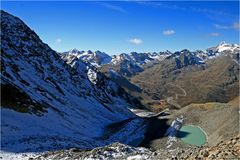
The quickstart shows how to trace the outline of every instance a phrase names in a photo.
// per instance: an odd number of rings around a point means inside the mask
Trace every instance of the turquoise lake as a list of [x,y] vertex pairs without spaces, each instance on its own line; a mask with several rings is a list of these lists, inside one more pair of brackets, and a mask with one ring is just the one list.
[[205,144],[207,140],[206,134],[204,133],[202,129],[196,126],[190,125],[185,125],[183,126],[182,126],[179,133],[178,132],[178,137],[180,137],[183,142],[187,144],[198,146],[201,146]]

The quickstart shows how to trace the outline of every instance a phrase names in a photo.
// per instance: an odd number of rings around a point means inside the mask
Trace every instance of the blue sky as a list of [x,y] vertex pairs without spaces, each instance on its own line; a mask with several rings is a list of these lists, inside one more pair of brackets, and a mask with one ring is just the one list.
[[32,29],[39,35],[42,40],[55,50],[61,52],[76,48],[80,50],[98,50],[103,51],[109,54],[115,54],[134,51],[140,52],[157,51],[162,51],[167,50],[174,51],[186,48],[191,50],[202,49],[217,45],[219,42],[224,41],[232,43],[239,43],[239,1],[218,1],[212,2],[208,1],[196,2],[187,1],[189,2],[164,2],[160,1],[156,2],[131,1],[111,2],[107,1],[89,2],[85,1],[79,2],[75,1],[69,2],[60,1],[58,2],[54,1],[50,2],[46,1],[36,2],[24,1],[26,2],[16,2],[4,1],[0,3],[2,9],[20,18]]

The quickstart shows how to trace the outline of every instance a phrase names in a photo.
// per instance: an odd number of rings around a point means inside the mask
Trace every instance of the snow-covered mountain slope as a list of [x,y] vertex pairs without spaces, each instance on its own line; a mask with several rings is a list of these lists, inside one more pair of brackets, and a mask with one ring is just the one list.
[[162,61],[163,60],[167,57],[171,55],[171,54],[168,50],[167,52],[163,52],[155,53],[157,52],[142,53],[132,52],[128,54],[124,53],[117,55],[112,56],[111,64],[110,62],[107,67],[110,67],[117,71],[117,72],[123,76],[129,77],[143,71],[144,69],[144,65],[152,63],[157,61],[158,62]]
[[103,52],[97,51],[93,52],[89,50],[90,51],[80,51],[75,48],[67,52],[61,53],[61,57],[65,60],[71,60],[72,58],[76,58],[83,61],[86,61],[92,64],[93,66],[98,67],[105,64],[109,63],[111,61],[111,57],[107,54]]
[[232,44],[224,42],[221,42],[220,44],[214,47],[208,48],[206,51],[209,56],[215,56],[229,54],[236,54],[240,52],[240,46],[237,44]]
[[153,52],[144,53],[130,52],[129,54],[123,53],[118,55],[114,55],[111,62],[114,66],[115,65],[122,63],[123,61],[127,61],[133,63],[134,63],[139,66],[141,66],[150,62],[154,60],[162,60],[168,56],[171,55],[171,52],[167,51],[168,52],[159,52],[161,53]]
[[[133,131],[136,126],[137,128],[144,122],[127,109],[132,106],[128,95],[123,89],[100,73],[91,65],[82,61],[73,59],[70,64],[65,63],[57,53],[51,49],[48,45],[43,43],[37,35],[18,18],[11,15],[1,10],[1,110],[1,150],[13,152],[42,151],[42,150],[74,147],[90,148],[119,140],[120,138],[123,143],[125,138],[120,135],[104,142],[100,139],[96,140],[95,137],[101,137],[106,126],[110,124],[131,118],[136,118],[135,123],[127,126],[128,130]],[[136,136],[136,132],[134,136],[126,135],[129,141]],[[144,133],[139,131],[137,135],[142,136]]]

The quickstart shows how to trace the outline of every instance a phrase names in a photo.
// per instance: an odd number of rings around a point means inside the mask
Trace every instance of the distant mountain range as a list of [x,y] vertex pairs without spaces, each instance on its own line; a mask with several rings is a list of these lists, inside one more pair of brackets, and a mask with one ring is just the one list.
[[128,54],[124,53],[117,55],[110,56],[104,52],[98,51],[93,52],[89,50],[90,51],[80,51],[76,49],[73,49],[69,51],[61,53],[62,58],[67,61],[71,61],[72,58],[76,58],[80,60],[86,61],[90,63],[95,67],[112,68],[120,74],[124,76],[129,77],[143,71],[144,70],[144,66],[149,65],[160,62],[167,58],[175,57],[176,61],[176,67],[181,68],[182,66],[191,65],[203,64],[209,59],[215,58],[221,55],[226,55],[230,54],[233,56],[240,52],[240,46],[237,44],[230,44],[225,42],[221,42],[220,44],[214,47],[209,48],[203,51],[201,50],[194,51],[190,51],[186,49],[172,53],[170,51],[160,52],[154,52],[142,53],[132,52]]
[[[132,95],[139,98],[145,106],[159,106],[159,100],[165,100],[169,102],[173,105],[169,100],[169,97],[175,96],[175,92],[179,89],[173,86],[182,86],[185,88],[189,88],[188,92],[192,95],[191,96],[183,97],[177,99],[173,99],[174,105],[181,106],[196,102],[200,102],[204,103],[210,101],[226,102],[235,97],[238,93],[237,89],[225,84],[226,81],[238,88],[237,84],[239,77],[237,74],[240,58],[239,59],[240,47],[238,44],[233,44],[222,42],[214,47],[213,47],[202,50],[191,51],[186,49],[179,51],[173,53],[169,51],[161,52],[154,52],[142,53],[132,52],[128,54],[124,53],[117,55],[110,56],[103,52],[98,51],[94,52],[90,51],[79,51],[76,49],[66,52],[60,54],[65,61],[70,64],[73,59],[87,62],[96,67],[113,81],[117,83]],[[194,79],[199,79],[198,75],[202,75],[205,80],[204,82],[196,80],[195,86],[189,86],[193,82],[188,82],[189,78]],[[234,71],[232,77],[222,76],[228,74],[229,74],[232,63],[234,66]],[[200,92],[194,93],[193,87],[201,90]],[[216,80],[214,82],[210,81],[207,77],[211,77]],[[231,65],[226,68],[220,65]],[[211,85],[212,89],[208,88],[203,88]],[[213,74],[212,72],[218,73],[220,75]],[[179,85],[179,81],[184,84]],[[178,80],[181,76],[182,80]],[[167,86],[171,83],[171,87]],[[205,83],[205,87],[201,85]],[[225,94],[229,95],[224,97]]]
[[[74,49],[74,50],[60,54],[63,59],[69,64],[73,58],[86,61],[97,67],[99,71],[103,73],[126,90],[132,95],[138,97],[144,105],[149,107],[154,110],[152,107],[159,106],[159,100],[164,100],[176,107],[187,105],[191,103],[198,102],[204,103],[210,101],[226,102],[237,96],[238,83],[239,76],[237,75],[237,71],[239,63],[240,46],[237,44],[231,44],[224,42],[222,42],[214,47],[203,50],[190,51],[186,49],[172,53],[168,51],[162,52],[142,53],[132,52],[128,54],[124,53],[117,55],[110,56],[103,52],[98,51],[94,52],[90,51],[85,52]],[[179,92],[179,86],[185,88],[189,95],[185,97],[179,97],[169,100],[169,97],[175,97],[175,92]],[[230,68],[232,64],[234,65],[233,74]],[[210,81],[207,77],[212,77],[215,81]],[[227,74],[231,74],[231,77],[225,76]],[[197,88],[202,91],[195,92]],[[200,78],[206,80],[202,81],[199,81]],[[221,65],[229,66],[227,67],[221,67]],[[199,77],[198,75],[202,75],[204,77]],[[194,81],[188,79],[196,79]],[[211,73],[215,72],[219,74]],[[229,86],[226,82],[230,84]]]
[[[77,50],[61,53],[61,57],[69,64],[72,58],[78,60],[83,60],[89,62],[113,81],[118,84],[131,94],[138,98],[142,102],[144,106],[154,110],[160,105],[160,100],[166,101],[171,105],[180,107],[192,103],[203,103],[211,101],[226,102],[238,95],[238,81],[239,77],[237,73],[240,57],[239,59],[240,47],[238,44],[231,44],[224,42],[222,42],[216,46],[203,50],[190,51],[186,49],[172,53],[168,51],[163,52],[143,53],[132,52],[128,54],[124,53],[117,55],[110,56],[103,52],[98,51],[94,52],[89,51],[87,52]],[[188,96],[184,97],[170,98],[175,96],[175,92],[179,92],[179,86],[184,88],[188,92]],[[234,65],[233,74],[231,70],[231,65]],[[216,81],[211,81],[208,77],[212,77]],[[231,77],[225,76],[227,74],[231,74]],[[160,106],[161,109],[167,106]],[[194,79],[195,83],[191,80],[188,79]],[[202,74],[202,78],[198,76]],[[197,89],[201,91],[195,92]],[[213,72],[218,73],[218,74],[211,73]],[[198,79],[205,79],[204,81]],[[226,65],[224,67],[220,65]],[[230,84],[229,86],[226,82]]]

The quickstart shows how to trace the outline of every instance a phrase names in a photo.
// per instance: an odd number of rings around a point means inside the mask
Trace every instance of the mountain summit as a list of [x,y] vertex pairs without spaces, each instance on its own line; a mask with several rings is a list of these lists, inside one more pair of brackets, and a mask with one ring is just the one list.
[[92,52],[91,50],[85,51],[80,51],[75,48],[69,51],[61,53],[61,57],[65,60],[69,60],[75,57],[80,60],[83,61],[87,62],[92,64],[93,66],[98,67],[101,65],[103,65],[109,63],[111,61],[111,57],[105,53],[100,51],[98,51]]
[[206,51],[207,52],[210,54],[216,55],[216,56],[220,55],[233,54],[239,54],[240,50],[240,46],[237,44],[233,44],[227,43],[224,41],[220,43],[215,47],[208,48]]

